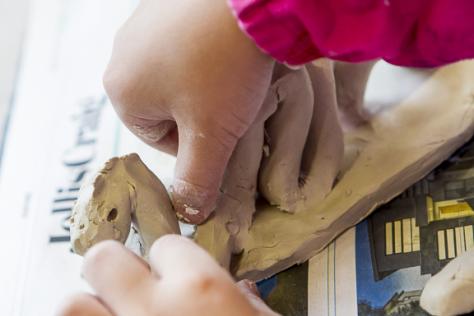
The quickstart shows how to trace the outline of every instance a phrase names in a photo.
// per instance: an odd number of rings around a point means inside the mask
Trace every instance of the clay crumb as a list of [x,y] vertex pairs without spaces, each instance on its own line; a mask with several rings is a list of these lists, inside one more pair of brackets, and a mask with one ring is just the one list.
[[270,149],[268,145],[264,145],[263,148],[263,152],[265,157],[269,157],[270,155]]
[[186,213],[190,215],[196,215],[200,213],[200,211],[189,206],[185,204],[184,203],[185,211]]

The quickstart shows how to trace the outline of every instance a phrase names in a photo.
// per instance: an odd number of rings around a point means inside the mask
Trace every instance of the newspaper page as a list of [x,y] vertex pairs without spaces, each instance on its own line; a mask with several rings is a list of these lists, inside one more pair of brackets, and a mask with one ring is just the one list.
[[69,243],[68,218],[80,185],[87,173],[113,155],[118,153],[118,136],[121,126],[103,90],[101,78],[109,56],[115,31],[130,13],[135,5],[134,1],[109,0],[88,0],[74,1],[52,0],[31,0],[29,11],[29,20],[14,102],[3,157],[0,179],[0,207],[2,211],[4,224],[0,232],[0,248],[3,254],[0,266],[0,305],[3,315],[53,315],[59,301],[71,293],[88,289],[80,277],[81,257],[71,254]]
[[276,310],[285,315],[331,316],[340,315],[378,316],[429,315],[419,307],[419,300],[423,287],[432,275],[440,271],[448,262],[474,246],[474,138],[426,177],[409,188],[399,196],[377,210],[365,220],[339,237],[320,253],[306,263],[288,270],[260,283],[260,289],[268,303]]
[[322,251],[306,263],[293,267],[259,283],[259,289],[263,297],[272,308],[283,315],[319,316],[348,315],[357,315],[356,277],[355,244],[355,229],[352,228],[338,238]]
[[[175,159],[147,147],[127,131],[118,120],[103,90],[101,78],[109,56],[115,31],[132,11],[138,1],[128,0],[31,0],[28,24],[11,116],[0,173],[0,206],[5,224],[0,232],[0,246],[4,254],[0,264],[0,307],[4,315],[21,316],[52,315],[62,299],[75,292],[90,290],[80,276],[81,257],[71,253],[69,242],[69,216],[84,177],[110,157],[136,151],[165,184],[171,184]],[[451,160],[457,167],[442,166],[450,176],[437,171],[356,227],[350,229],[308,262],[294,267],[260,283],[259,287],[267,303],[284,315],[411,315],[424,315],[417,304],[420,291],[428,278],[451,259],[472,245],[472,209],[473,187],[472,160],[461,152]],[[405,70],[380,63],[374,69],[375,80],[370,81],[368,93],[376,105],[395,104],[420,83],[420,74],[409,76]],[[459,171],[452,177],[450,167]],[[424,206],[419,201],[432,201]],[[469,148],[464,153],[473,154]]]
[[12,106],[15,96],[15,87],[18,71],[18,66],[21,58],[22,46],[27,18],[27,10],[28,0],[18,0],[13,2],[6,0],[0,0],[0,19],[2,26],[0,29],[0,167],[1,165],[1,159],[4,146],[5,134],[9,121]]

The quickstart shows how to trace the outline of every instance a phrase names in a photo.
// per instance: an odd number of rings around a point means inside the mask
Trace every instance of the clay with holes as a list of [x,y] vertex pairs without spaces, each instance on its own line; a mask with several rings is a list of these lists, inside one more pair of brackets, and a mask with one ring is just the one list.
[[132,222],[139,232],[141,246],[145,257],[154,240],[162,235],[172,233],[179,233],[179,227],[166,190],[154,174],[147,168],[135,153],[118,158],[113,158],[106,162],[105,166],[82,186],[79,198],[73,210],[71,220],[71,240],[73,250],[79,254],[84,254],[88,249],[101,240],[112,239],[123,242],[127,239]]

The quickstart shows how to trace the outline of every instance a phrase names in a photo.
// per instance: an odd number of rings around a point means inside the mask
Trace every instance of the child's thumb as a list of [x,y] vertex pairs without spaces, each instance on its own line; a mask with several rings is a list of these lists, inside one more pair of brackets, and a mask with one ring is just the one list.
[[209,133],[186,130],[179,129],[179,144],[174,182],[171,191],[173,205],[178,215],[183,217],[187,221],[196,224],[202,223],[212,212],[215,208],[225,170],[228,162],[237,142],[237,137],[219,137]]

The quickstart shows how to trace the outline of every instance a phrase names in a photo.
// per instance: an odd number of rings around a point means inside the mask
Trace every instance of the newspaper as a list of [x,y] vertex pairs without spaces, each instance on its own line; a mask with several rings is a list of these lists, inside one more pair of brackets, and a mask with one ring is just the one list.
[[[0,173],[0,205],[5,223],[0,231],[0,248],[4,254],[0,263],[0,308],[4,315],[21,316],[52,315],[62,299],[77,291],[91,291],[80,276],[81,258],[70,251],[68,219],[80,186],[86,175],[112,156],[133,152],[138,152],[147,165],[167,184],[171,184],[175,159],[145,146],[126,130],[118,120],[103,90],[101,77],[110,54],[114,32],[136,6],[136,1],[128,0],[31,0],[28,25],[21,64]],[[320,253],[306,263],[294,267],[260,283],[259,287],[268,304],[284,315],[423,315],[417,304],[420,291],[427,279],[453,257],[472,246],[472,217],[466,205],[472,205],[472,180],[464,170],[463,180],[451,181],[447,186],[453,198],[432,196],[432,209],[439,210],[423,217],[420,208],[407,209],[409,203],[427,198],[431,191],[439,188],[439,173],[434,172],[431,177],[357,226],[347,231]],[[420,81],[419,74],[408,78],[403,69],[380,64],[374,70],[376,79],[369,82],[368,98],[376,104],[392,104],[414,89]],[[457,155],[451,162],[462,162],[469,167],[473,166],[472,160]],[[441,218],[445,209],[450,219]],[[391,80],[401,84],[387,84]]]
[[15,89],[14,89],[18,71],[18,66],[21,54],[21,46],[26,25],[27,14],[27,0],[18,0],[13,3],[7,0],[0,0],[0,20],[2,24],[2,28],[0,28],[0,166],[1,164],[1,158],[4,146],[5,132],[7,128],[10,116],[11,108],[12,103],[15,97]]
[[47,1],[34,0],[30,2],[29,20],[17,86],[0,173],[0,207],[2,211],[4,224],[0,232],[0,248],[3,254],[0,266],[0,305],[3,315],[52,315],[60,300],[71,293],[88,289],[80,277],[81,257],[71,254],[68,240],[68,217],[82,180],[87,172],[120,150],[119,140],[123,132],[102,88],[101,77],[109,56],[114,32],[129,14],[135,4],[131,1],[105,0],[74,1],[52,0]]
[[350,229],[307,263],[290,269],[270,279],[260,283],[260,289],[269,304],[284,315],[355,315],[366,316],[389,315],[429,315],[419,307],[419,300],[423,287],[432,275],[438,272],[451,260],[474,246],[474,138],[462,147],[449,159],[423,179],[412,186],[395,199],[383,206],[354,228]]

